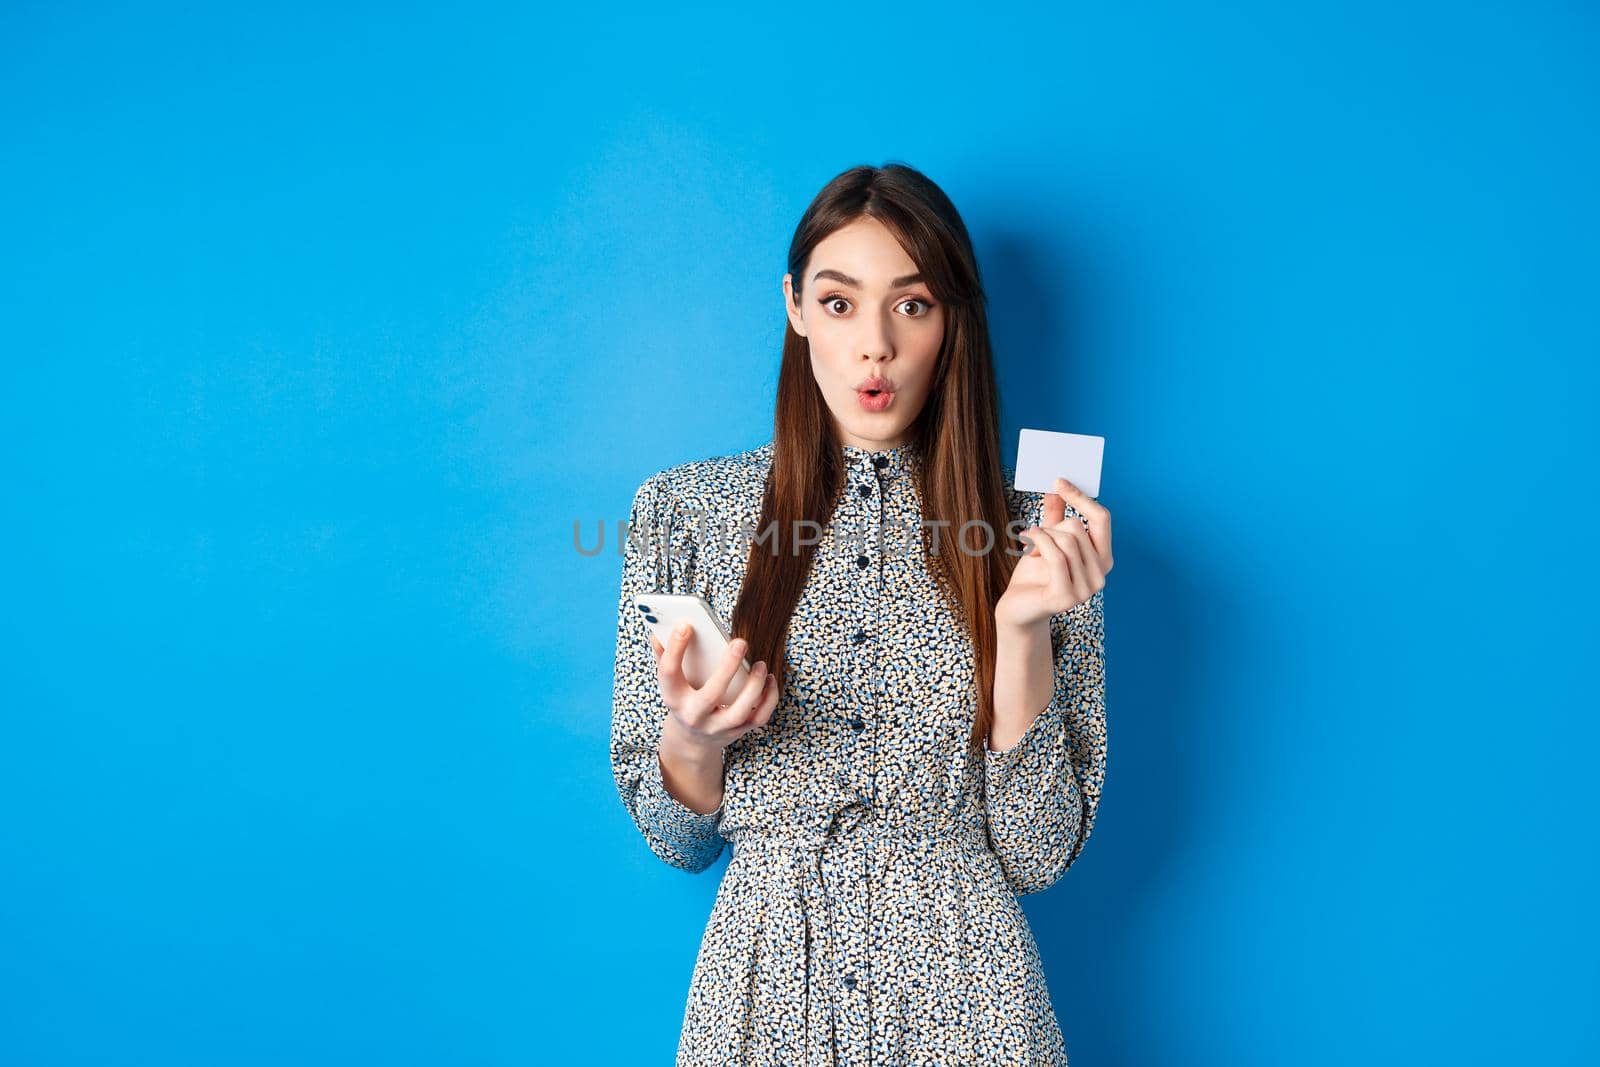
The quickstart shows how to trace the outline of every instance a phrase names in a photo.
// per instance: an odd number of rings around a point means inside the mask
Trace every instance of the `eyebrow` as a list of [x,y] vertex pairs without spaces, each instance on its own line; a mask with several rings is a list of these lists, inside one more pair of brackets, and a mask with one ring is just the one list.
[[[825,278],[832,279],[852,287],[861,288],[861,283],[856,279],[839,271],[828,269],[821,269],[813,277],[813,282]],[[890,288],[898,288],[914,284],[923,281],[923,276],[919,272],[890,280]]]

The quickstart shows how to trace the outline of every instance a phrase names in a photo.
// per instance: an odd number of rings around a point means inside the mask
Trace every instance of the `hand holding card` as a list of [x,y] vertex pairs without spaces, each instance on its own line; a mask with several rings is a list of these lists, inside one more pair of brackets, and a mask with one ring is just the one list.
[[[1025,429],[1020,442],[1014,489],[1044,494],[1039,523],[1019,535],[1033,549],[1018,560],[1006,590],[994,609],[997,625],[1024,628],[1083,604],[1103,589],[1112,564],[1110,511],[1091,497],[1098,494],[1104,438]],[[1065,513],[1069,504],[1076,514],[1069,519]]]

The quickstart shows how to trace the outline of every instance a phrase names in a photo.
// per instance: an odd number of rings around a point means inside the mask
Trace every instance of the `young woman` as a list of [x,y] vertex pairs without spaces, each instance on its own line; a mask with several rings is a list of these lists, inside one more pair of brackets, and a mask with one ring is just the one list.
[[[799,221],[783,282],[787,318],[772,441],[744,452],[674,466],[646,478],[633,499],[618,615],[611,759],[622,802],[651,849],[667,863],[697,873],[732,847],[692,973],[676,1060],[681,1065],[1067,1064],[1033,934],[1015,896],[1052,886],[1081,853],[1094,821],[1106,769],[1102,588],[1112,564],[1110,513],[1064,480],[1049,494],[1015,492],[999,453],[996,391],[979,273],[965,225],[944,193],[919,172],[894,164],[850,169],[825,186]],[[683,634],[662,648],[641,624],[632,596],[650,592],[699,592],[737,637],[715,674],[696,689],[682,675]],[[734,704],[719,703],[742,656],[755,668]]]

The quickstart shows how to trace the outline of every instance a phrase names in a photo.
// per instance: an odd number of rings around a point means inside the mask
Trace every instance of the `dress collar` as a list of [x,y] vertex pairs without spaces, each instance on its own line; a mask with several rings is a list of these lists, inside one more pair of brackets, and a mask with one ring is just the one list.
[[910,442],[895,447],[875,450],[847,444],[840,446],[846,467],[852,472],[865,473],[881,470],[887,473],[900,474],[912,472],[920,466],[921,455],[915,444]]
[[[874,450],[848,445],[841,445],[841,455],[847,472],[863,474],[879,471],[890,473],[904,473],[921,470],[924,464],[924,456],[915,444],[909,443],[894,448]],[[758,447],[757,453],[769,464],[774,454],[775,443],[770,440]]]

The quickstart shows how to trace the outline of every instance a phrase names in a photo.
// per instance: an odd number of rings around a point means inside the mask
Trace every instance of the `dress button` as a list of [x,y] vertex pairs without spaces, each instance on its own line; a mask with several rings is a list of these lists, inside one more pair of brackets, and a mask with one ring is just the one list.
[[851,643],[858,645],[863,644],[867,639],[867,635],[862,631],[857,631],[851,635]]
[[848,975],[843,978],[843,984],[848,988],[854,989],[858,980],[852,975]]
[[872,486],[868,483],[863,483],[859,485],[859,493],[863,498],[872,496],[873,491]]
[[876,467],[880,469],[887,468],[889,461],[887,457],[880,455],[873,458],[873,462]]
[[867,555],[863,554],[856,557],[856,563],[859,568],[866,568],[869,563],[869,559]]
[[850,727],[855,731],[859,732],[863,730],[865,725],[862,719],[855,717],[849,721]]

